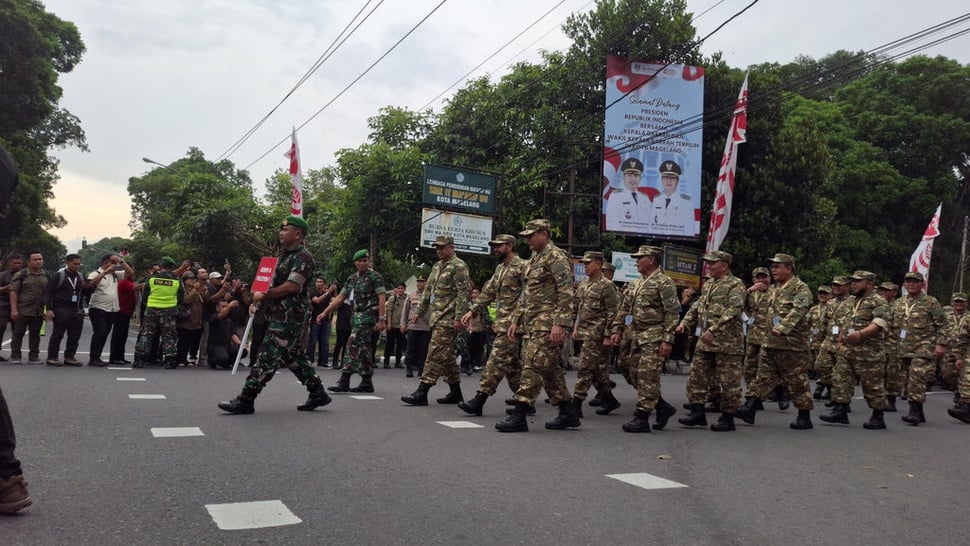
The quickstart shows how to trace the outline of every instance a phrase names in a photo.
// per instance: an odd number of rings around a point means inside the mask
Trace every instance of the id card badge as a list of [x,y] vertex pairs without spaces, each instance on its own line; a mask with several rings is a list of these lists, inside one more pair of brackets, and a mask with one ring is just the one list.
[[435,298],[433,293],[430,297],[429,304],[429,305],[433,305]]
[[833,326],[831,330],[833,335],[838,335],[840,330],[839,326]]
[[702,333],[702,328],[699,326],[695,328],[695,331],[694,336],[696,337],[700,337]]
[[851,335],[857,331],[855,329],[850,327],[847,332],[849,336],[850,335]]
[[78,301],[78,295],[76,294],[72,294],[71,301],[73,303],[77,303]]
[[901,329],[899,333],[899,338],[901,339],[905,339],[907,335],[907,330],[905,329]]
[[632,314],[628,314],[625,318],[624,322],[626,326],[630,326],[633,322],[633,318]]
[[774,316],[772,320],[772,323],[773,327],[777,327],[780,324],[781,320],[779,316]]

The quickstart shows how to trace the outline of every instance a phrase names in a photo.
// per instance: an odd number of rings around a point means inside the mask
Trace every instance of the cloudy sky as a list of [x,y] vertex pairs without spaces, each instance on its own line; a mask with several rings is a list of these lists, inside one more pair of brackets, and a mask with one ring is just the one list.
[[[73,73],[62,76],[63,106],[80,117],[91,152],[59,151],[60,175],[53,204],[69,225],[53,232],[73,251],[84,236],[91,242],[107,236],[129,236],[130,211],[126,180],[150,170],[143,157],[167,164],[184,156],[190,145],[200,148],[210,160],[219,158],[278,102],[317,60],[359,10],[377,8],[336,53],[320,67],[230,159],[240,168],[248,167],[259,190],[275,169],[285,167],[285,145],[276,144],[330,101],[438,5],[425,22],[361,80],[298,132],[304,170],[332,164],[334,151],[366,142],[366,120],[385,104],[420,109],[548,11],[552,11],[473,74],[500,76],[512,62],[537,60],[539,50],[562,50],[569,44],[558,27],[570,13],[590,10],[590,0],[373,0],[46,0],[47,10],[77,25],[88,51]],[[817,0],[810,2],[762,0],[709,39],[701,48],[707,54],[720,51],[731,66],[742,67],[766,61],[787,62],[801,54],[818,58],[839,49],[869,50],[967,12],[966,0],[929,0],[917,3],[898,0]],[[687,0],[701,37],[749,4],[750,0]],[[970,63],[969,34],[925,51]]]

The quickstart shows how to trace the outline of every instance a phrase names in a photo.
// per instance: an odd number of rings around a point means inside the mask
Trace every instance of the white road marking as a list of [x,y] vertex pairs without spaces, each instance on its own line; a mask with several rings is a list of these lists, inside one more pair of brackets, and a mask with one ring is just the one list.
[[131,371],[134,369],[130,367],[118,366],[108,366],[107,368],[108,370],[121,371]]
[[118,381],[139,381],[143,382],[147,380],[143,377],[119,377],[115,379]]
[[618,474],[606,475],[606,477],[618,480],[641,488],[650,490],[655,489],[680,488],[684,488],[688,487],[687,485],[665,479],[646,473],[628,473],[624,474]]
[[157,438],[170,437],[182,437],[205,436],[199,427],[153,427],[151,430],[152,435]]
[[301,519],[296,516],[279,500],[246,502],[218,504],[206,504],[205,507],[220,530],[239,530],[272,527],[302,523]]
[[438,421],[437,423],[445,426],[450,428],[461,429],[480,428],[484,428],[483,426],[469,421]]
[[383,400],[383,398],[381,397],[370,395],[351,395],[348,397],[357,400]]
[[166,396],[162,394],[129,394],[129,399],[138,400],[162,400],[166,399]]

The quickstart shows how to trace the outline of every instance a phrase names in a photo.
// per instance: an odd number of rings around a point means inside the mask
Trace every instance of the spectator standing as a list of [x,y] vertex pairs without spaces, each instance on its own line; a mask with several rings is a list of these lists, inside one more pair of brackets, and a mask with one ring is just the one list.
[[179,306],[179,313],[176,325],[177,331],[177,349],[175,362],[180,365],[187,365],[189,354],[197,354],[202,333],[204,297],[199,289],[196,274],[187,270],[181,277],[184,287],[184,294],[183,299]]
[[[333,352],[333,369],[338,369],[342,367],[342,361],[346,353],[347,344],[351,336],[353,320],[353,309],[347,302],[343,302],[337,309],[336,328],[336,335],[337,335]],[[325,322],[327,317],[324,317]]]
[[407,355],[405,359],[406,367],[406,377],[412,378],[415,371],[422,375],[427,355],[431,336],[429,320],[429,312],[419,316],[418,321],[412,322],[411,318],[420,303],[421,296],[426,286],[426,277],[418,276],[416,282],[417,290],[408,296],[398,327],[406,336]]
[[24,334],[29,332],[28,337],[29,354],[28,359],[30,363],[40,364],[39,351],[41,326],[44,322],[44,304],[47,299],[48,275],[43,269],[44,260],[41,252],[29,252],[27,260],[27,267],[14,276],[10,286],[11,319],[14,323],[10,360],[15,363],[20,363],[22,356],[21,351]]
[[85,288],[90,292],[89,309],[89,316],[93,330],[91,339],[89,359],[89,366],[104,366],[108,364],[101,359],[102,352],[116,320],[119,309],[118,281],[124,278],[125,274],[134,270],[119,256],[115,254],[106,254],[102,257],[99,269],[89,274]]
[[310,337],[307,347],[307,357],[312,363],[315,359],[318,367],[327,367],[329,360],[329,339],[332,322],[330,315],[323,321],[318,323],[314,318],[324,311],[332,300],[332,293],[323,278],[317,278],[310,292],[311,311],[310,330]]
[[111,335],[109,354],[109,364],[116,365],[130,364],[132,362],[125,358],[125,351],[129,333],[130,322],[135,310],[138,295],[137,292],[142,288],[133,282],[133,274],[126,272],[125,277],[118,282],[119,309]]
[[[6,267],[0,273],[0,346],[2,346],[3,339],[7,326],[11,322],[10,315],[10,299],[9,294],[12,277],[20,271],[23,265],[23,256],[17,253],[10,253],[6,259]],[[0,362],[4,362],[8,360],[0,355]]]
[[46,303],[48,319],[53,321],[53,330],[48,345],[48,357],[46,363],[53,366],[60,366],[59,356],[61,340],[67,332],[67,340],[64,355],[64,364],[71,366],[81,366],[80,362],[75,358],[84,321],[82,294],[84,287],[84,280],[78,272],[81,265],[80,255],[70,254],[65,257],[65,269],[50,279],[47,292],[48,298]]
[[405,348],[405,335],[397,326],[400,322],[404,309],[407,298],[405,291],[406,288],[404,283],[398,283],[386,303],[386,310],[390,327],[386,330],[386,342],[383,360],[383,365],[385,369],[390,368],[389,361],[393,354],[395,361],[394,368],[403,368],[402,359],[402,354]]
[[[487,313],[481,313],[472,316],[467,325],[468,334],[467,345],[467,349],[469,360],[467,364],[463,362],[463,367],[466,375],[470,375],[474,372],[481,371],[483,367],[487,327],[491,325]],[[477,289],[471,289],[470,302],[474,302],[479,296],[481,292]]]

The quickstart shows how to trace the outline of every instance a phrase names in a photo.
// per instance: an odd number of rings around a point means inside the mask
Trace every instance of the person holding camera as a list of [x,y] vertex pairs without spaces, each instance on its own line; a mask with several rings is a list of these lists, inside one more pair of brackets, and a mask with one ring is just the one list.
[[108,365],[101,358],[104,347],[116,321],[120,306],[118,292],[118,282],[123,279],[126,273],[134,274],[133,270],[118,254],[105,254],[102,258],[99,269],[89,274],[85,287],[90,295],[88,312],[93,331],[90,345],[89,366],[102,367]]

